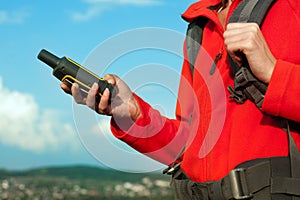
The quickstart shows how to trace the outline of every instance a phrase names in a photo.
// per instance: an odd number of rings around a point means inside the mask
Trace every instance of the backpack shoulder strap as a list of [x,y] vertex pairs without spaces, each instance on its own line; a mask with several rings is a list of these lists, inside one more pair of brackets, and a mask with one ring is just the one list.
[[276,0],[244,0],[234,11],[229,19],[228,23],[235,22],[254,22],[258,24],[260,26],[264,18],[268,11]]
[[[188,25],[188,28],[186,34],[186,41],[185,39],[186,44],[188,61],[189,63],[192,76],[194,75],[194,66],[202,41],[203,31],[204,27],[207,22],[207,18],[203,17],[198,17]],[[179,169],[181,163],[180,158],[183,155],[186,148],[186,145],[184,145],[181,150],[176,157],[172,165],[168,166],[169,167],[164,170],[163,169],[163,174],[173,175],[174,176],[175,174]],[[190,117],[190,123],[192,118],[192,114]]]
[[[261,109],[265,94],[267,89],[267,85],[262,82],[255,77],[252,73],[249,66],[245,56],[243,56],[242,66],[241,67],[236,63],[232,60],[232,58],[228,55],[230,63],[232,73],[234,76],[234,88],[229,85],[228,89],[231,94],[230,98],[233,98],[236,102],[240,103],[244,103],[248,99],[255,103],[256,106]],[[252,22],[257,23],[260,27],[268,11],[276,0],[244,0],[234,11],[229,19],[228,23],[237,22]]]
[[186,43],[187,51],[188,61],[190,65],[190,69],[193,76],[194,70],[194,66],[202,41],[203,31],[204,27],[207,22],[207,19],[203,17],[198,17],[200,18],[197,18],[192,22],[188,25],[188,27],[186,35]]

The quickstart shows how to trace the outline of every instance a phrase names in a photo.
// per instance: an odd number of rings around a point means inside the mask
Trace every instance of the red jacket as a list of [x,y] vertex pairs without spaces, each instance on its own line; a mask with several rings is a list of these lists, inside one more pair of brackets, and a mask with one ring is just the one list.
[[[222,35],[224,30],[218,20],[215,10],[208,9],[209,7],[218,4],[221,0],[202,0],[190,6],[182,16],[188,23],[200,15],[209,19],[204,31],[202,44],[205,51],[200,51],[196,62],[194,76],[190,72],[189,63],[185,60],[183,64],[181,81],[180,82],[176,112],[176,119],[169,119],[162,116],[148,104],[135,94],[143,114],[128,130],[120,130],[113,118],[111,122],[111,128],[114,135],[142,153],[166,164],[171,164],[185,145],[185,151],[182,160],[181,169],[194,181],[205,181],[218,180],[223,177],[238,164],[251,159],[288,155],[288,144],[287,133],[282,130],[274,116],[279,116],[300,122],[300,60],[300,9],[299,11],[300,1],[296,0],[277,0],[268,13],[262,25],[262,31],[271,50],[277,61],[274,72],[271,78],[261,111],[249,100],[242,104],[238,104],[230,99],[226,87],[234,84],[230,74],[230,68]],[[212,65],[212,61],[220,52],[222,56],[217,63],[217,69],[213,75],[208,74]],[[228,16],[230,16],[235,7],[239,4],[241,0],[235,0],[231,5]],[[300,135],[294,132],[292,137],[300,148]],[[184,54],[186,58],[186,48]]]

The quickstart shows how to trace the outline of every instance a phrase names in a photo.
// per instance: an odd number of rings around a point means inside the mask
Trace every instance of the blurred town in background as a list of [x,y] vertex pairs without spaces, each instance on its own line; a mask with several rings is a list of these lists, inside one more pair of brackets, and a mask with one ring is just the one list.
[[72,167],[63,167],[43,168],[25,171],[12,171],[0,170],[0,200],[76,200],[74,199],[82,200],[105,199],[109,200],[128,199],[142,200],[170,199],[174,199],[170,186],[170,177],[157,173],[137,174],[127,173],[94,167],[76,166]]

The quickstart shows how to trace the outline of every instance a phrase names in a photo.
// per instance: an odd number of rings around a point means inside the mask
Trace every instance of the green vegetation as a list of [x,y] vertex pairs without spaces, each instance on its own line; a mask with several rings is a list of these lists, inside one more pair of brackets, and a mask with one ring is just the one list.
[[113,200],[122,199],[148,200],[165,199],[174,199],[173,194],[169,185],[170,177],[157,173],[150,173],[140,174],[126,173],[112,170],[108,170],[95,167],[76,166],[74,167],[62,167],[42,168],[25,171],[14,171],[0,170],[0,200],[28,200],[48,200],[57,199],[65,200],[69,199],[73,200],[78,199],[82,200],[105,199]]

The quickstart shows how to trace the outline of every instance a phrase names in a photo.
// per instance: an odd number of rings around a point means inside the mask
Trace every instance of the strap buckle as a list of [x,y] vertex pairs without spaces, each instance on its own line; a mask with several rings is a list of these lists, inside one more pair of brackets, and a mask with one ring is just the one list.
[[235,89],[240,88],[238,87],[242,87],[246,86],[249,82],[257,81],[256,80],[251,73],[246,67],[241,67],[239,71],[237,73],[236,71],[235,78]]
[[247,199],[252,198],[253,195],[249,192],[244,168],[238,168],[230,171],[229,176],[232,193],[234,199]]
[[163,174],[172,175],[177,171],[180,167],[181,162],[180,162],[176,163],[176,164],[172,166],[167,166],[169,167],[163,170]]
[[229,88],[227,88],[230,94],[229,98],[230,98],[236,101],[237,103],[242,104],[247,100],[247,98],[242,91],[237,91],[230,86],[227,87]]

